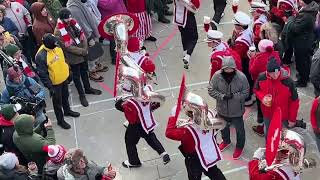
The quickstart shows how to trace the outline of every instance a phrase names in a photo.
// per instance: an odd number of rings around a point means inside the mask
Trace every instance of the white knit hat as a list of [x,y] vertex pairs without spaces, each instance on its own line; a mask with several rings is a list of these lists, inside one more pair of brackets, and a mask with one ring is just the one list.
[[261,40],[258,44],[258,48],[260,52],[269,52],[273,51],[273,48],[274,44],[271,40],[265,39]]
[[17,156],[13,153],[5,153],[1,155],[0,158],[0,167],[1,165],[4,169],[11,170],[15,167],[17,162],[18,162],[18,160]]

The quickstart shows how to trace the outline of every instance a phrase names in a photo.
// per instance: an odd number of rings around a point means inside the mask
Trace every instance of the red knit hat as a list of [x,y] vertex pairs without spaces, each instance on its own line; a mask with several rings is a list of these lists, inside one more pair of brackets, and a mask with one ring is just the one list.
[[147,73],[151,73],[155,71],[155,65],[151,60],[147,58],[148,59],[145,59],[141,65],[141,68]]
[[131,37],[128,41],[128,43],[127,48],[129,52],[135,52],[140,50],[140,42],[138,38],[136,37]]
[[66,150],[63,146],[59,145],[49,145],[44,147],[44,151],[47,152],[49,157],[52,162],[57,164],[63,162],[65,154],[66,154]]

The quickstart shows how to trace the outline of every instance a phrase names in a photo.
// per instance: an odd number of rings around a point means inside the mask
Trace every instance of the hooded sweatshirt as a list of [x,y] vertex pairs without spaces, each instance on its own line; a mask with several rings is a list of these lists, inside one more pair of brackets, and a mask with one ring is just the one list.
[[33,127],[34,123],[30,115],[28,115],[22,114],[24,115],[19,115],[15,120],[15,131],[13,135],[13,141],[16,145],[18,148],[27,159],[27,160],[32,161],[36,163],[39,170],[39,173],[41,173],[47,157],[47,152],[43,151],[43,147],[47,145],[54,145],[55,143],[55,136],[52,127],[48,127],[47,130],[47,135],[45,138],[39,134],[35,133],[38,131],[34,131]]
[[44,3],[36,2],[34,3],[33,3],[31,7],[31,11],[33,15],[34,19],[33,25],[33,29],[32,29],[38,45],[41,45],[42,43],[42,37],[47,33],[53,33],[54,31],[55,26],[55,22],[53,18],[48,14],[48,16],[43,16],[41,13],[42,9],[46,6],[45,5]]

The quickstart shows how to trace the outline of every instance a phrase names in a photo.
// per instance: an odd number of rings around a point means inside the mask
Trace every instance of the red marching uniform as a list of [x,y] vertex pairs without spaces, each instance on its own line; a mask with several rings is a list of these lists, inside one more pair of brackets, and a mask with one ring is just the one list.
[[320,133],[320,97],[316,98],[315,98],[312,105],[310,117],[310,121],[312,126],[313,131],[316,133]]
[[287,166],[284,166],[276,170],[269,170],[265,172],[261,172],[259,169],[259,160],[251,160],[248,165],[249,173],[250,180],[300,180],[300,177],[294,173],[292,168]]
[[293,11],[291,12],[295,13],[296,12],[298,7],[297,0],[279,0],[277,3],[277,7],[272,7],[271,12],[270,10],[272,17],[272,21],[274,21],[278,23],[283,27],[284,23],[283,19],[285,16],[285,12]]
[[233,38],[235,43],[234,46],[231,48],[238,53],[242,60],[248,59],[247,53],[249,49],[249,47],[253,45],[253,33],[249,27],[248,29],[247,29],[243,31],[238,34],[236,34],[234,30],[233,35],[232,40]]
[[260,38],[261,27],[263,24],[268,22],[268,17],[264,14],[262,14],[254,21],[253,26],[254,42],[255,45],[257,45],[261,39]]
[[128,12],[135,14],[138,18],[140,22],[139,28],[138,29],[134,36],[138,37],[141,40],[139,41],[143,41],[150,36],[151,36],[152,30],[152,26],[151,17],[149,13],[148,15],[146,8],[146,4],[145,0],[127,0],[127,8]]
[[211,55],[211,66],[210,79],[211,79],[214,73],[221,69],[222,65],[222,61],[223,57],[228,56],[232,56],[235,61],[237,69],[241,71],[242,71],[242,67],[241,60],[240,56],[224,42],[221,42],[213,51]]

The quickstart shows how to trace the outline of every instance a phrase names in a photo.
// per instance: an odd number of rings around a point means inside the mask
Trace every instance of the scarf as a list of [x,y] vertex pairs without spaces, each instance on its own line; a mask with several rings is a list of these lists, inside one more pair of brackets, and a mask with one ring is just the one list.
[[25,74],[29,77],[33,78],[35,75],[35,74],[26,62],[21,58],[18,60],[16,60],[16,61],[22,69],[24,73]]
[[[64,47],[70,47],[72,45],[76,44],[76,45],[80,44],[80,42],[84,40],[85,36],[84,33],[79,25],[75,19],[71,19],[70,24],[75,30],[80,32],[79,38],[78,36],[74,37],[74,35],[70,34],[70,33],[66,28],[66,24],[64,23],[59,19],[57,21],[57,26],[59,31],[60,31],[64,45],[66,46]],[[80,41],[79,39],[80,37]]]

